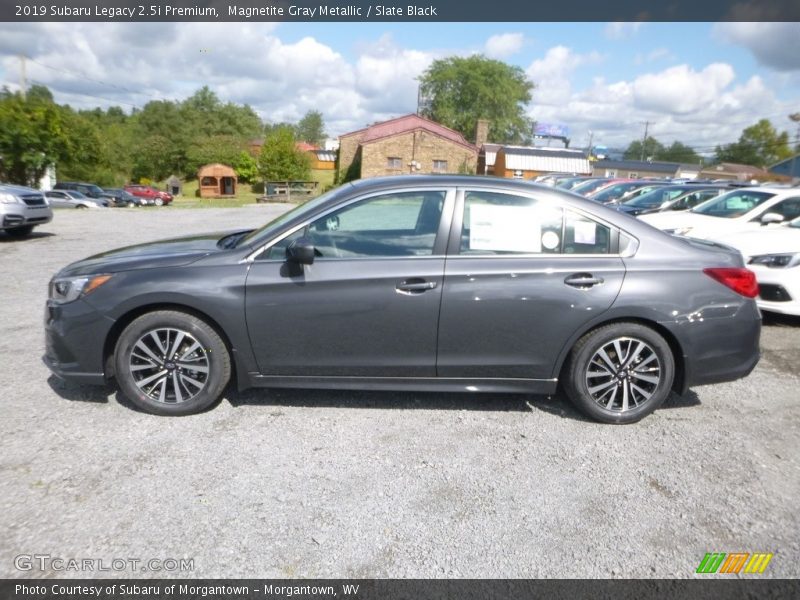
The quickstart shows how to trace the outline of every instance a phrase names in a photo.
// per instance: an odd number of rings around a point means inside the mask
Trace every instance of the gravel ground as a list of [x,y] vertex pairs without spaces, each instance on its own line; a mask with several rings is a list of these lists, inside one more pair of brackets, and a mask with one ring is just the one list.
[[691,577],[705,552],[775,552],[766,576],[800,576],[800,528],[798,524],[800,417],[797,366],[800,362],[800,319],[769,317],[763,332],[764,358],[750,378],[729,384],[696,388],[636,425],[620,427],[589,423],[560,398],[490,395],[257,390],[239,394],[230,391],[215,411],[174,420],[137,413],[114,389],[71,387],[50,376],[43,364],[43,306],[48,278],[65,263],[120,245],[175,235],[261,224],[285,207],[255,206],[238,209],[63,211],[26,241],[0,236],[0,268],[6,284],[0,316],[0,379],[3,383],[0,456],[0,577],[92,576],[50,569],[16,570],[14,556],[45,553],[58,558],[93,558],[194,559],[193,572],[140,572],[127,567],[119,575],[223,577]]

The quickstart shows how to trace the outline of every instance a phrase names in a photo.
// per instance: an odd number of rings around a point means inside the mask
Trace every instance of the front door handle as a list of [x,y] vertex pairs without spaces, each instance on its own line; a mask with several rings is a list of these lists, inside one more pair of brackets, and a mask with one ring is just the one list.
[[402,281],[396,285],[396,292],[410,295],[415,294],[419,294],[437,287],[437,282],[433,281],[427,281],[421,278],[413,278]]
[[565,278],[564,283],[573,287],[581,289],[587,289],[592,287],[592,286],[601,284],[605,281],[600,277],[596,277],[589,273],[576,273]]

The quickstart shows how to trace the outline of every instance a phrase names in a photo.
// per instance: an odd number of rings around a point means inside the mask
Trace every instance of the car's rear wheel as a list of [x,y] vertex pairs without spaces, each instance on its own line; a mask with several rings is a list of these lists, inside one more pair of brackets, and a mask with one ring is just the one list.
[[116,378],[124,395],[140,408],[154,414],[173,416],[193,414],[209,408],[220,398],[231,374],[230,356],[224,342],[216,331],[201,319],[180,311],[156,311],[138,317],[125,328],[117,343],[114,357]]
[[126,205],[127,208],[135,208],[137,207],[137,203],[134,201],[128,201]]
[[79,204],[75,206],[77,207],[75,208],[80,209],[86,209],[89,208],[85,205]]
[[28,226],[17,227],[5,230],[7,234],[14,237],[24,237],[30,234],[33,230],[34,226],[30,225],[26,225]]
[[636,422],[652,412],[661,405],[670,393],[675,372],[675,364],[670,346],[662,336],[651,328],[635,323],[614,323],[591,331],[578,341],[572,351],[564,368],[564,388],[568,397],[576,407],[589,417],[602,422],[622,424]]

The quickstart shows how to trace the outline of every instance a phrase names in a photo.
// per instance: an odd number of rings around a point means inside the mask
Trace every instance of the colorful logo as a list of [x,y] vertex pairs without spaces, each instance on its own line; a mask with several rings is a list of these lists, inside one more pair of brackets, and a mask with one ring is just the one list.
[[733,574],[737,574],[741,572],[751,574],[759,574],[764,572],[767,566],[773,557],[773,553],[706,553],[695,573],[708,574],[718,573]]

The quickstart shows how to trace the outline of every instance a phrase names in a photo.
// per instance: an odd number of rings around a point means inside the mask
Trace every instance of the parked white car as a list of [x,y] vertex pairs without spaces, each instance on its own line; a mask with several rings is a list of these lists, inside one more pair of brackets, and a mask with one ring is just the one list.
[[669,233],[704,239],[714,239],[738,231],[757,230],[767,226],[771,230],[777,225],[787,222],[800,216],[800,188],[747,187],[733,190],[703,203],[688,211],[667,212],[641,215],[641,220]]
[[758,304],[761,309],[767,311],[800,316],[800,217],[782,226],[739,233],[734,235],[722,236],[713,240],[735,248],[741,252],[747,265],[756,275],[759,286]]

